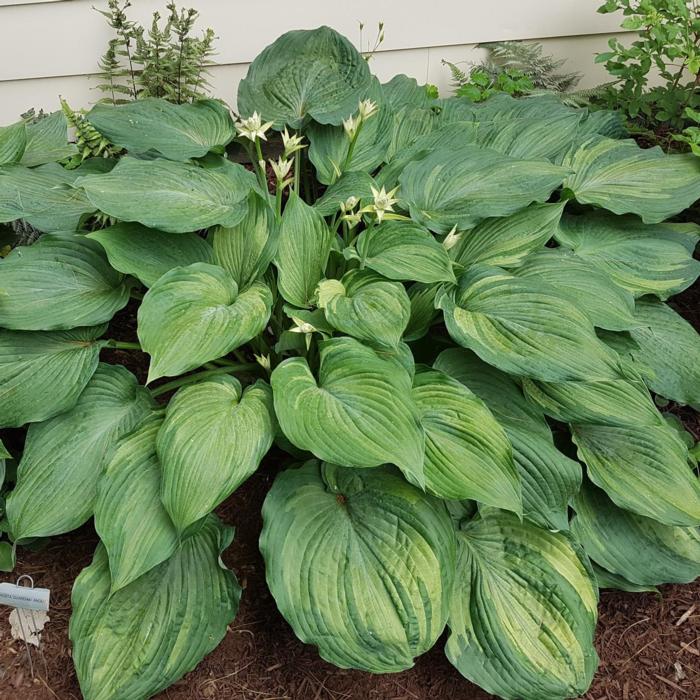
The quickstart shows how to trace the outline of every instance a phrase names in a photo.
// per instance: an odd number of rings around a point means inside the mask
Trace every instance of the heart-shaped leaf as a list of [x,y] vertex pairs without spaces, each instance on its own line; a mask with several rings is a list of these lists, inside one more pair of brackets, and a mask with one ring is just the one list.
[[237,379],[231,376],[220,376],[181,389],[169,403],[165,421],[158,435],[157,448],[163,471],[161,498],[177,529],[181,533],[208,513],[238,488],[257,468],[272,444],[276,427],[272,402],[272,393],[268,384],[260,380],[243,391]]
[[451,521],[443,504],[406,483],[404,479],[390,469],[353,470],[313,461],[279,475],[265,500],[260,548],[265,559],[267,582],[280,611],[302,641],[318,646],[321,657],[342,668],[357,668],[376,673],[395,672],[412,667],[414,658],[431,648],[444,628],[451,590],[455,553],[455,541]]
[[129,290],[123,276],[110,266],[102,248],[98,243],[76,234],[48,234],[41,237],[34,245],[17,247],[4,260],[0,260],[0,327],[16,330],[59,330],[99,324],[110,320],[115,313],[128,303]]
[[258,335],[265,327],[269,318],[272,301],[271,291],[263,282],[256,282],[240,294],[234,278],[225,269],[205,263],[195,263],[188,266],[174,268],[161,277],[147,292],[138,312],[138,335],[144,350],[151,355],[148,379],[149,383],[160,377],[178,375],[200,366],[206,362],[222,356]]
[[317,381],[304,358],[291,358],[278,365],[271,375],[275,411],[284,435],[299,449],[308,450],[321,459],[346,466],[373,467],[389,462],[398,465],[410,481],[424,486],[423,466],[424,438],[416,407],[411,396],[411,376],[398,362],[380,358],[373,350],[350,338],[336,338],[320,343],[320,365]]
[[111,576],[111,593],[123,588],[174,554],[178,545],[177,533],[160,499],[161,469],[156,452],[156,437],[163,421],[163,412],[155,411],[141,421],[136,429],[121,439],[100,480],[94,509],[95,527],[108,553]]
[[225,526],[214,516],[210,516],[196,534],[184,541],[176,553],[132,583],[112,594],[109,564],[106,549],[100,544],[90,565],[81,572],[74,584],[69,634],[73,647],[73,660],[83,696],[87,700],[140,700],[154,696],[194,668],[223,638],[238,609],[241,591],[234,574],[222,565],[219,555],[232,542],[233,530]]
[[100,351],[106,341],[96,340],[105,331],[105,325],[65,331],[45,332],[12,331],[0,329],[0,427],[19,427],[26,423],[43,421],[72,408],[98,366]]
[[92,515],[97,488],[105,464],[115,449],[118,439],[132,430],[152,409],[153,401],[148,391],[137,383],[136,378],[122,366],[100,364],[73,408],[47,421],[32,424],[28,431],[23,457],[18,467],[16,487],[7,500],[7,515],[10,531],[15,541],[64,533],[79,527]]
[[359,101],[370,85],[371,77],[366,61],[347,39],[329,27],[325,26],[312,30],[296,30],[285,33],[260,53],[251,64],[245,78],[239,83],[237,104],[240,113],[247,116],[256,111],[260,112],[265,120],[272,120],[279,129],[284,125],[298,129],[310,118],[321,124],[341,124],[342,120],[355,112]]
[[587,558],[565,533],[556,533],[541,529],[504,511],[490,510],[458,532],[458,554],[455,591],[451,603],[448,623],[451,633],[445,649],[447,657],[463,675],[489,692],[505,698],[528,700],[560,700],[585,694],[598,664],[593,638],[597,616],[597,586]]

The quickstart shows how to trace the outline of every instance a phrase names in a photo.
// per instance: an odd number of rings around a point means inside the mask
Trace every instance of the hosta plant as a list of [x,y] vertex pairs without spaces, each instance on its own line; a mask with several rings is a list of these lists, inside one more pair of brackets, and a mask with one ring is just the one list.
[[[651,394],[700,408],[700,339],[667,301],[696,281],[700,266],[693,258],[699,227],[672,219],[700,197],[700,162],[694,157],[644,150],[623,136],[617,115],[567,108],[552,97],[439,100],[404,75],[381,85],[352,44],[329,28],[287,33],[262,52],[239,87],[236,118],[212,99],[177,106],[152,98],[118,106],[100,105],[86,116],[122,157],[89,159],[70,171],[60,164],[72,156],[61,114],[32,124],[20,122],[0,130],[0,222],[26,221],[43,233],[35,244],[15,247],[0,264],[0,426],[28,426],[24,447],[4,441],[20,464],[5,489],[4,531],[16,546],[70,531],[92,519],[101,541],[93,561],[75,581],[70,635],[78,678],[87,700],[141,700],[172,684],[218,644],[236,613],[241,590],[218,556],[234,534],[212,512],[259,468],[279,472],[264,503],[261,542],[269,588],[295,634],[336,666],[378,673],[399,672],[438,642],[462,675],[503,698],[554,700],[584,694],[598,665],[593,643],[599,586],[645,591],[667,581],[688,582],[700,574],[700,490],[683,430],[659,412]],[[103,361],[114,347],[150,356],[146,386],[124,368]],[[132,300],[139,340],[114,340],[109,323]]]

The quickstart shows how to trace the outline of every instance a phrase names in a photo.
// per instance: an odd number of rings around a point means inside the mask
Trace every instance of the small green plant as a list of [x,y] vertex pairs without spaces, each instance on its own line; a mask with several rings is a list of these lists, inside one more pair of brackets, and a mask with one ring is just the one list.
[[[4,441],[18,464],[6,480],[0,567],[11,568],[13,547],[72,531],[93,518],[101,544],[74,584],[70,628],[73,660],[85,700],[145,700],[176,682],[220,642],[237,612],[242,589],[219,557],[234,535],[212,512],[259,468],[271,471],[260,542],[270,591],[295,634],[335,665],[379,674],[406,670],[448,630],[445,654],[462,675],[502,698],[561,700],[586,693],[598,663],[593,643],[600,586],[647,591],[664,582],[689,582],[700,574],[700,484],[691,467],[690,442],[658,411],[651,394],[700,408],[700,337],[665,301],[697,280],[700,264],[693,257],[700,227],[671,221],[700,197],[700,162],[689,154],[670,155],[611,137],[611,115],[568,107],[557,98],[440,99],[406,75],[381,84],[351,42],[328,27],[288,32],[257,56],[238,90],[238,119],[212,98],[176,105],[159,96],[96,106],[83,116],[115,149],[105,158],[87,158],[69,170],[65,114],[0,128],[0,224],[22,220],[43,233],[35,245],[11,251],[0,263],[0,428],[27,428],[23,446]],[[107,361],[113,349],[148,355],[145,385],[124,367]],[[131,301],[137,307],[134,337],[116,340],[107,324]],[[226,156],[237,149],[248,151],[250,170]]]
[[534,87],[532,81],[521,71],[511,68],[505,68],[493,75],[482,67],[475,67],[466,74],[453,64],[446,62],[450,68],[457,84],[455,92],[457,96],[467,97],[474,102],[480,102],[497,93],[502,93],[516,97],[530,93]]
[[167,3],[167,16],[162,18],[159,12],[154,12],[151,24],[148,29],[128,19],[126,10],[132,5],[128,0],[108,0],[108,10],[101,10],[115,34],[100,62],[102,84],[97,87],[106,95],[102,100],[115,104],[146,97],[158,97],[180,104],[206,95],[208,87],[207,65],[214,54],[213,44],[216,37],[212,28],[206,29],[200,37],[192,36],[199,13],[193,9],[178,9],[175,3]]
[[687,121],[691,126],[686,127],[681,134],[673,134],[674,140],[687,144],[693,154],[700,157],[700,112],[686,107],[685,114]]
[[595,61],[602,63],[617,82],[607,90],[605,105],[621,109],[633,120],[638,120],[642,126],[655,130],[664,124],[674,131],[681,131],[687,124],[687,107],[695,110],[700,107],[700,7],[696,0],[609,0],[598,9],[602,13],[622,12],[625,18],[621,28],[637,32],[638,38],[628,46],[615,38],[609,40],[609,51],[599,54]]

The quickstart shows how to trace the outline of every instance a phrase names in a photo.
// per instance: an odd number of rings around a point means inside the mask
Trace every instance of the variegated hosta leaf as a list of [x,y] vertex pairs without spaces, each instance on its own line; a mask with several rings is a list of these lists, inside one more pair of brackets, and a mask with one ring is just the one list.
[[435,308],[435,298],[437,294],[439,286],[438,284],[430,285],[417,283],[410,286],[407,291],[411,306],[409,321],[404,333],[404,339],[407,343],[421,338],[427,334],[433,322],[439,313]]
[[649,586],[632,583],[621,576],[608,571],[591,561],[599,589],[608,589],[617,590],[634,593],[639,592],[654,592],[659,593],[658,589],[654,586]]
[[368,270],[351,270],[340,280],[329,279],[321,281],[318,287],[318,306],[324,310],[327,321],[336,329],[355,338],[388,347],[397,347],[409,320],[411,307],[409,298],[404,288],[400,283],[392,282],[377,274]]
[[308,450],[321,459],[350,467],[375,467],[388,462],[397,465],[410,481],[422,487],[424,483],[423,465],[424,437],[416,407],[411,395],[411,376],[397,361],[381,358],[371,349],[351,338],[344,337],[320,342],[320,366],[317,380],[304,358],[293,358],[283,361],[271,374],[275,411],[284,435],[299,449]]
[[354,248],[346,248],[344,252],[346,257],[359,259],[362,266],[369,268],[390,279],[399,280],[409,280],[426,283],[445,282],[454,282],[455,278],[447,250],[427,230],[410,221],[387,221],[379,225],[369,228],[358,237]]
[[351,197],[361,200],[372,197],[372,187],[378,189],[377,184],[369,174],[363,171],[349,171],[342,174],[338,180],[328,187],[322,196],[317,199],[313,206],[316,211],[323,216],[331,216],[340,211],[342,205]]
[[525,395],[541,407],[544,412],[559,421],[588,424],[623,425],[663,425],[663,420],[641,378],[632,379],[621,376],[615,379],[605,379],[597,381],[586,381],[551,383],[534,381],[524,378],[522,384]]
[[684,210],[700,198],[700,164],[692,154],[667,155],[658,147],[642,149],[632,140],[617,140],[594,136],[568,155],[562,164],[574,172],[564,180],[564,187],[572,191],[577,201],[583,204],[594,204],[617,214],[634,213],[646,223],[658,223]]
[[473,229],[461,234],[456,245],[450,249],[450,255],[455,262],[467,268],[478,263],[497,266],[510,267],[518,266],[528,254],[543,247],[555,234],[563,209],[563,204],[534,204],[507,217],[485,219]]
[[140,422],[134,431],[122,438],[107,465],[99,482],[94,510],[95,528],[108,553],[111,576],[111,593],[123,588],[173,555],[178,545],[177,533],[160,499],[161,469],[156,452],[156,437],[163,421],[163,412],[155,411]]
[[69,634],[73,647],[73,659],[84,700],[143,700],[157,694],[191,670],[220,643],[237,612],[241,591],[234,574],[223,566],[219,555],[231,543],[233,531],[211,515],[196,533],[184,541],[171,557],[116,593],[111,594],[109,564],[105,548],[100,544],[90,565],[84,569],[75,581],[72,596],[72,612]]
[[529,278],[551,284],[574,305],[578,305],[595,327],[616,331],[627,330],[639,325],[634,316],[634,298],[632,293],[616,284],[605,271],[600,270],[595,264],[563,249],[544,249],[525,258],[522,265],[513,273],[522,278]]
[[79,173],[74,170],[66,170],[56,163],[50,163],[31,169],[18,165],[0,166],[0,223],[10,222],[21,218],[37,229],[45,232],[72,231],[77,229],[82,218],[96,209],[81,190],[73,187]]
[[356,668],[376,673],[396,672],[411,667],[415,657],[430,649],[444,629],[453,581],[455,541],[451,520],[443,504],[415,488],[390,469],[355,470],[309,461],[299,469],[287,470],[278,476],[265,501],[260,547],[265,560],[267,583],[283,615],[303,642],[316,645],[322,658],[342,668]]
[[148,228],[140,224],[122,222],[88,234],[88,238],[98,241],[104,249],[111,266],[120,272],[135,276],[147,287],[152,286],[158,278],[173,268],[197,262],[211,262],[213,257],[212,246],[196,233],[175,234]]
[[247,117],[257,110],[265,120],[272,120],[280,129],[284,124],[297,130],[310,118],[321,124],[341,124],[344,119],[357,111],[358,102],[370,86],[371,75],[366,61],[348,39],[326,26],[311,30],[296,30],[285,33],[260,53],[250,65],[247,75],[239,84],[237,102],[240,113]]
[[435,363],[435,367],[455,378],[481,398],[503,428],[512,446],[514,460],[520,474],[522,485],[523,515],[531,521],[548,529],[564,530],[568,528],[568,503],[580,488],[582,473],[580,464],[564,455],[555,447],[551,431],[541,410],[535,405],[526,400],[519,387],[510,376],[482,362],[471,352],[459,349],[451,349],[441,352]]
[[161,498],[178,531],[183,534],[188,527],[213,510],[255,471],[272,444],[276,426],[272,402],[272,393],[268,384],[260,380],[243,390],[238,380],[231,376],[219,376],[180,390],[169,403],[165,421],[158,435],[157,448],[163,471]]
[[399,178],[402,198],[408,203],[412,219],[437,233],[447,233],[455,224],[459,230],[471,228],[487,217],[510,215],[533,202],[544,202],[561,183],[567,171],[544,161],[518,160],[472,144],[441,146],[421,160],[408,165]]
[[299,307],[309,306],[314,297],[316,288],[324,273],[333,240],[333,234],[320,214],[292,192],[283,214],[275,263],[278,270],[278,287],[283,297],[289,302]]
[[27,136],[25,122],[22,120],[10,125],[0,127],[0,166],[20,162],[26,146]]
[[138,312],[138,335],[144,350],[151,355],[148,379],[149,383],[160,377],[178,375],[200,366],[206,362],[222,356],[258,335],[265,327],[269,318],[273,294],[263,282],[257,282],[239,294],[238,286],[229,272],[217,266],[204,263],[195,263],[185,267],[177,267],[162,276],[147,292]]
[[18,427],[30,422],[43,421],[72,408],[87,383],[97,368],[100,351],[105,341],[96,340],[104,333],[106,326],[97,326],[66,331],[38,332],[13,331],[0,329],[0,427]]
[[35,537],[45,537],[70,531],[82,525],[92,514],[98,484],[105,464],[114,450],[118,439],[133,429],[151,410],[153,402],[149,392],[137,383],[136,378],[122,366],[100,364],[72,409],[44,422],[32,424],[28,430],[24,453],[18,468],[16,487],[7,500],[7,516],[14,541]]
[[562,246],[573,249],[577,256],[590,262],[600,269],[619,285],[633,293],[637,297],[652,293],[663,300],[689,287],[700,274],[700,262],[693,259],[693,252],[697,238],[693,231],[687,229],[687,224],[665,224],[648,225],[641,223],[637,217],[619,217],[601,213],[586,213],[586,216],[564,216],[555,237]]
[[587,465],[589,478],[605,491],[618,506],[668,525],[691,526],[700,525],[700,482],[689,466],[687,448],[672,427],[665,425],[634,425],[616,426],[575,424],[571,426],[572,437],[578,448],[579,458]]
[[16,247],[5,259],[0,259],[0,327],[16,330],[59,330],[98,324],[109,321],[115,313],[128,303],[129,290],[123,276],[110,266],[102,248],[98,243],[76,234],[46,234],[33,245]]
[[425,481],[427,490],[442,498],[458,500],[472,499],[493,506],[522,513],[521,483],[519,473],[513,461],[512,449],[505,432],[482,401],[460,382],[437,370],[425,369],[416,373],[413,385],[413,397],[418,407],[425,436]]
[[662,524],[655,520],[618,508],[602,491],[588,483],[575,498],[573,504],[576,514],[571,523],[571,531],[592,559],[609,571],[637,585],[652,586],[667,583],[688,583],[700,576],[700,534],[696,528],[676,527]]
[[637,303],[636,316],[640,326],[632,330],[631,335],[637,346],[631,351],[634,361],[643,367],[651,369],[652,373],[645,373],[645,380],[652,391],[664,397],[700,410],[700,336],[695,329],[671,308],[662,302],[647,300],[641,300]]
[[193,103],[174,104],[163,99],[143,98],[139,100],[120,105],[98,104],[86,115],[89,122],[112,143],[134,154],[141,154],[153,151],[170,160],[181,161],[204,156],[211,150],[223,152],[224,147],[237,135],[229,111],[222,102],[209,99],[200,100]]
[[191,232],[217,225],[234,226],[242,220],[247,210],[247,197],[255,179],[239,165],[230,164],[231,168],[241,169],[236,181],[226,173],[162,159],[146,160],[125,157],[107,174],[89,175],[78,179],[75,184],[83,189],[94,206],[102,212],[122,221],[138,222],[150,227],[173,233]]
[[559,381],[609,378],[617,376],[617,356],[596,337],[593,327],[587,317],[567,299],[559,295],[553,287],[538,280],[517,278],[497,268],[475,268],[461,276],[458,288],[446,291],[436,299],[436,305],[443,310],[448,332],[457,343],[472,350],[485,361],[504,371],[548,381]]
[[447,657],[463,675],[489,692],[504,698],[524,700],[560,700],[585,694],[597,667],[598,659],[593,643],[598,597],[594,574],[586,557],[565,533],[555,533],[539,528],[503,511],[490,510],[458,532],[458,555],[455,586],[448,622],[451,632],[445,649]]
[[68,141],[68,125],[65,115],[59,110],[44,117],[35,122],[26,124],[27,142],[22,158],[21,164],[27,167],[34,167],[48,163],[59,162],[77,153],[77,147]]
[[217,227],[213,233],[214,261],[232,275],[241,290],[245,288],[262,277],[276,254],[279,229],[274,213],[267,202],[257,192],[251,192],[248,198],[248,211],[243,220],[234,227]]

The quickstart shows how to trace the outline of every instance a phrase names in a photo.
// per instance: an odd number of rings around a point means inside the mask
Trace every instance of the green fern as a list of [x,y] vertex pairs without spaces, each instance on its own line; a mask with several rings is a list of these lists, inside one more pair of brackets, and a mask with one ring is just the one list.
[[78,151],[65,166],[70,169],[76,167],[85,159],[93,157],[113,157],[119,150],[91,124],[83,113],[74,111],[65,100],[61,98],[61,107],[69,126],[75,131],[76,144]]

